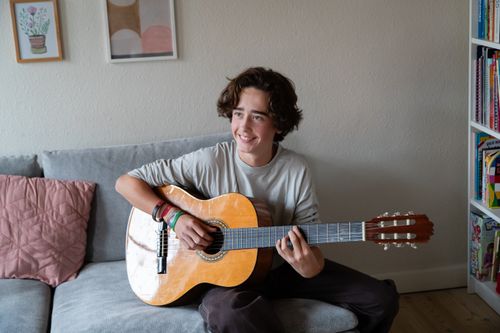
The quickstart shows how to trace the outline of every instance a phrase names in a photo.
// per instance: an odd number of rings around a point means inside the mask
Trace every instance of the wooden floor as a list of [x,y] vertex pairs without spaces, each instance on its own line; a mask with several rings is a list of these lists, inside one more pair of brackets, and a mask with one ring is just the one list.
[[500,333],[500,316],[475,294],[468,294],[465,288],[461,289],[454,289],[408,294],[402,294],[400,300],[400,310],[392,326],[391,333],[432,333],[436,332],[457,333]]

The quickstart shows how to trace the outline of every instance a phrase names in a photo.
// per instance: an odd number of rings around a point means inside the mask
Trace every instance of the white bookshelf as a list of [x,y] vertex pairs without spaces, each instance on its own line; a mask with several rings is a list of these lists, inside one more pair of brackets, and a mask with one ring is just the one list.
[[[468,136],[469,140],[468,155],[468,212],[467,221],[471,222],[469,218],[471,210],[482,212],[500,223],[500,209],[490,209],[480,202],[474,199],[474,170],[475,166],[474,159],[474,133],[483,132],[500,139],[500,133],[473,121],[474,117],[475,88],[474,75],[474,68],[473,64],[476,59],[476,52],[478,45],[500,50],[500,44],[480,39],[477,38],[477,25],[478,27],[477,12],[478,0],[469,0],[469,35],[468,90]],[[477,294],[495,310],[500,315],[500,295],[495,292],[496,284],[490,281],[479,281],[473,276],[469,274],[468,281],[468,291]],[[470,246],[471,242],[470,227],[468,224],[468,267],[470,267]]]

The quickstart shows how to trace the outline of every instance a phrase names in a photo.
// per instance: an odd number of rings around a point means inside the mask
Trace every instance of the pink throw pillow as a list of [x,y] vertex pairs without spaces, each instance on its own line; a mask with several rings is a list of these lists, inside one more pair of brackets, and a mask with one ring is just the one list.
[[0,278],[27,278],[40,280],[54,287],[61,283],[75,278],[84,260],[86,245],[86,231],[95,187],[94,183],[79,181],[66,181],[42,178],[31,178],[20,176],[0,175]]

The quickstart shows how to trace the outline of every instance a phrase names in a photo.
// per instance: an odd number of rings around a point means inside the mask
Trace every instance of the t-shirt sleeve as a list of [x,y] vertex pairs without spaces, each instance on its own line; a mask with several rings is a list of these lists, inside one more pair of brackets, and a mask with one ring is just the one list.
[[228,159],[230,155],[227,144],[220,143],[211,147],[203,148],[174,159],[161,159],[144,165],[129,172],[128,175],[141,179],[153,187],[161,186],[167,184],[175,185],[181,187],[190,192],[208,198],[214,197],[223,193],[227,193],[227,189],[220,184],[225,184],[231,179],[227,175],[229,167]]
[[142,166],[129,172],[128,175],[141,179],[153,187],[169,184],[180,186],[186,188],[192,188],[195,180],[194,178],[196,173],[196,165],[200,159],[196,156],[200,155],[200,151],[196,151],[182,156],[175,159],[160,159]]

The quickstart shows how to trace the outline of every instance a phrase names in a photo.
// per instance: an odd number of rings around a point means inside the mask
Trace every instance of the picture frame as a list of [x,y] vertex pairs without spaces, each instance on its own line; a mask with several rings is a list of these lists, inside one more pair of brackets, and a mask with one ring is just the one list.
[[177,59],[177,51],[174,0],[101,0],[105,8],[106,57],[108,62],[112,63]]
[[63,58],[59,17],[58,4],[58,0],[10,0],[10,4],[11,16],[16,53],[16,58],[18,63],[38,62],[49,61],[61,61]]

